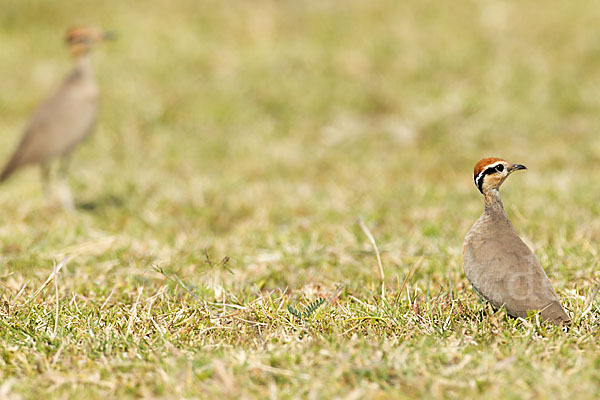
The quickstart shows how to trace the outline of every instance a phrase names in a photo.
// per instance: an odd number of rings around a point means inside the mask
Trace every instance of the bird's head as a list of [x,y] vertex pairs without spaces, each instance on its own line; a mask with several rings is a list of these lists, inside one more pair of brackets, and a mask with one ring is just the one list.
[[513,172],[518,170],[527,169],[524,165],[518,164],[512,164],[500,158],[484,158],[477,163],[474,168],[474,182],[480,192],[484,195],[493,189],[497,190],[508,176]]
[[109,31],[104,31],[96,28],[76,26],[69,29],[67,31],[65,39],[68,46],[73,56],[76,57],[86,54],[91,51],[95,44],[104,40],[111,40],[115,38],[115,34]]

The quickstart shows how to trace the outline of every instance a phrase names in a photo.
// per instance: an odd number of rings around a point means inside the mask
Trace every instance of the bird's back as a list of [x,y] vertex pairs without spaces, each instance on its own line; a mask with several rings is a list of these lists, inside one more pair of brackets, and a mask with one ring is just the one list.
[[98,90],[95,82],[90,72],[76,68],[67,78],[55,93],[51,96],[38,107],[30,119],[20,143],[0,176],[0,180],[4,180],[20,167],[27,164],[46,162],[53,158],[66,155],[91,132],[97,115]]
[[527,317],[529,311],[541,311],[541,318],[559,324],[569,321],[569,317],[562,307],[557,296],[538,259],[517,234],[504,212],[492,212],[486,208],[485,212],[473,226],[465,238],[463,249],[463,264],[466,276],[476,290],[495,307],[499,308],[504,306],[509,314],[518,317]]

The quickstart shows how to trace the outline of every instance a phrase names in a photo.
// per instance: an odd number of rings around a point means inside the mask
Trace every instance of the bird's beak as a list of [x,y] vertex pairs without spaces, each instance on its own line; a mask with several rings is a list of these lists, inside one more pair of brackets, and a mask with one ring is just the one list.
[[526,170],[527,168],[526,166],[519,164],[514,164],[510,167],[510,171],[511,173],[517,170]]
[[115,32],[113,31],[104,31],[102,34],[102,40],[116,40],[117,36]]

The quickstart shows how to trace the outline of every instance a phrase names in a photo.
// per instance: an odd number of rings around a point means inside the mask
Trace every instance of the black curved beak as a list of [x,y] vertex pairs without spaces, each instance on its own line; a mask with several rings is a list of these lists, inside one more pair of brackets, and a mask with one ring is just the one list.
[[112,31],[104,31],[102,37],[103,40],[115,40],[117,39],[117,35],[116,32]]
[[513,164],[510,168],[510,172],[513,172],[517,170],[526,170],[527,168],[526,166],[519,164]]

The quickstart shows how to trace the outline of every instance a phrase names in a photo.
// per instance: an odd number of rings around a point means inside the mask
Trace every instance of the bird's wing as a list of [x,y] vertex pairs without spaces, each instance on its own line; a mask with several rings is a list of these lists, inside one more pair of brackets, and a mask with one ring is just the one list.
[[84,85],[76,79],[69,77],[54,94],[38,106],[29,121],[19,144],[0,175],[0,181],[4,180],[20,167],[26,164],[44,162],[51,158],[65,154],[76,144],[88,134],[92,127],[96,116],[97,102],[95,93],[88,94]]
[[484,234],[473,237],[466,241],[464,251],[464,265],[467,276],[477,291],[495,306],[500,307],[504,306],[511,316],[527,317],[528,311],[542,310],[542,316],[546,315],[556,317],[561,313],[556,310],[556,304],[566,317],[566,314],[562,308],[554,290],[538,259],[512,229],[497,229],[492,236]]

